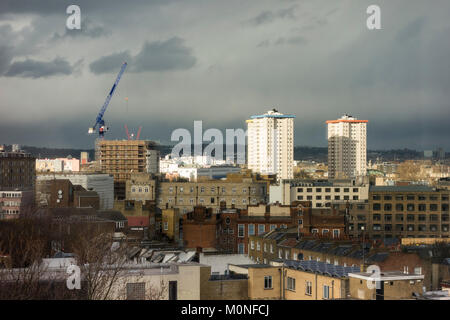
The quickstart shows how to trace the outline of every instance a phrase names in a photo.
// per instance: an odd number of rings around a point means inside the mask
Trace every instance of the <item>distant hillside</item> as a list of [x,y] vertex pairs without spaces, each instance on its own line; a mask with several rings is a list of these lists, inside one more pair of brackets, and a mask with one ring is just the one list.
[[[29,146],[21,146],[21,149],[39,158],[51,158],[66,157],[69,155],[76,158],[80,158],[80,153],[84,151],[89,152],[90,159],[94,159],[95,155],[94,149],[73,149],[53,148],[49,148]],[[423,152],[409,149],[399,149],[397,150],[369,150],[367,156],[368,160],[374,160],[379,159],[385,161],[391,161],[395,160],[400,161],[411,159],[412,160],[424,159]],[[327,162],[327,155],[328,151],[327,147],[319,147],[297,146],[294,149],[294,159],[321,162]],[[156,148],[161,152],[161,156],[165,156],[171,152],[173,146],[164,145],[160,145]],[[5,146],[7,151],[11,151],[11,146]],[[446,158],[450,158],[450,154],[446,153]]]

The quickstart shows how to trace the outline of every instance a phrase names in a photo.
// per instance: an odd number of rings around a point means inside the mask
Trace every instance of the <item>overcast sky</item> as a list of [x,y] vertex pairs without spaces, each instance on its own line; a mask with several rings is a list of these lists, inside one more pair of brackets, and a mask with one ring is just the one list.
[[[49,0],[43,1],[1,0],[0,7],[0,143],[42,146],[91,148],[95,137],[87,135],[87,129],[94,124],[96,116],[105,99],[124,60],[128,61],[128,66],[105,115],[105,120],[109,126],[108,139],[125,138],[124,123],[133,131],[142,126],[141,137],[167,143],[173,130],[179,128],[193,129],[193,120],[203,120],[203,128],[246,128],[245,121],[250,115],[263,113],[274,107],[281,112],[295,115],[295,145],[312,146],[327,146],[325,120],[335,119],[346,113],[368,121],[368,149],[404,148],[431,149],[442,147],[450,151],[450,0],[344,0],[340,1],[322,0],[129,0]],[[66,7],[75,3],[81,7],[82,30],[66,30]],[[367,30],[367,6],[377,3],[381,8],[382,30]]]

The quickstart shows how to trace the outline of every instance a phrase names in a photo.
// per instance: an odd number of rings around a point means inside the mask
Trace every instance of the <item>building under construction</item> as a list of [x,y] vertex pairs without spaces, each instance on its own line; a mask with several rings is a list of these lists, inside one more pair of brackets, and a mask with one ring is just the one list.
[[121,200],[125,199],[126,194],[125,183],[130,177],[132,173],[144,173],[159,174],[159,161],[160,155],[158,150],[156,150],[156,143],[152,141],[140,140],[103,140],[99,139],[96,143],[96,160],[98,163],[100,171],[104,173],[112,174],[114,178],[114,194],[116,199]]

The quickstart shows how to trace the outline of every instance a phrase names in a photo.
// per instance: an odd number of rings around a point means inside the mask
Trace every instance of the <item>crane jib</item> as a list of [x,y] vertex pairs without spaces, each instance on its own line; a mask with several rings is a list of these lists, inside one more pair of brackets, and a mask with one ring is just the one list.
[[[96,122],[93,127],[93,128],[90,129],[94,129],[98,126],[96,125],[104,126],[105,124],[103,118],[103,116],[106,110],[114,92],[127,65],[127,64],[128,63],[124,62],[118,75],[117,76],[116,80],[111,89],[98,115],[97,114]],[[103,132],[102,130],[101,135],[103,135],[104,131]]]
[[113,95],[112,94],[114,91],[116,87],[116,84],[114,84],[109,94],[109,95]]

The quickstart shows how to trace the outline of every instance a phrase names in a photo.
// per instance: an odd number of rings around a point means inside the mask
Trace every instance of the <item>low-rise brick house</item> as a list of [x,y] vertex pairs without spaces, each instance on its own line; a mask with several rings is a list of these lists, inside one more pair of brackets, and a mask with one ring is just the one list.
[[220,214],[214,213],[212,208],[207,208],[200,206],[196,206],[193,211],[183,216],[182,227],[183,225],[183,234],[184,246],[187,248],[198,248],[207,249],[216,248],[218,244],[218,237],[221,231],[221,221]]
[[278,249],[278,259],[291,260],[297,260],[297,256],[294,253],[292,249],[294,247],[299,243],[299,240],[295,237],[289,237],[278,243],[277,247]]
[[304,236],[318,235],[324,237],[328,237],[336,239],[347,237],[346,226],[346,214],[334,208],[329,209],[315,208],[306,208],[310,210],[305,210],[302,210],[302,216],[299,222],[300,229],[300,233]]
[[261,235],[255,235],[249,237],[249,242],[248,249],[249,247],[248,255],[251,259],[259,263],[264,263],[266,264],[279,258],[279,249],[278,245],[286,239],[293,238],[295,239],[297,236],[297,228],[291,228],[287,229],[277,229],[273,230]]
[[[183,238],[189,247],[199,247],[206,248],[204,241],[207,241],[208,246],[215,246],[210,248],[214,248],[221,252],[245,254],[249,253],[249,238],[255,236],[261,235],[278,228],[287,228],[297,224],[298,212],[298,208],[291,206],[285,206],[277,204],[273,205],[268,205],[262,204],[250,206],[246,209],[230,208],[225,208],[223,202],[219,213],[213,213],[213,208],[197,207],[193,211],[183,216]],[[295,233],[297,234],[297,227],[295,227]],[[201,242],[201,245],[194,244]],[[197,239],[193,243],[192,239]],[[202,240],[199,239],[201,234]]]
[[242,210],[237,218],[237,253],[248,253],[252,250],[249,247],[251,237],[261,235],[279,228],[284,229],[290,228],[295,226],[295,233],[298,233],[298,222],[302,208],[299,206],[294,206],[275,204],[267,205],[259,204],[261,205],[248,206],[247,210]]

